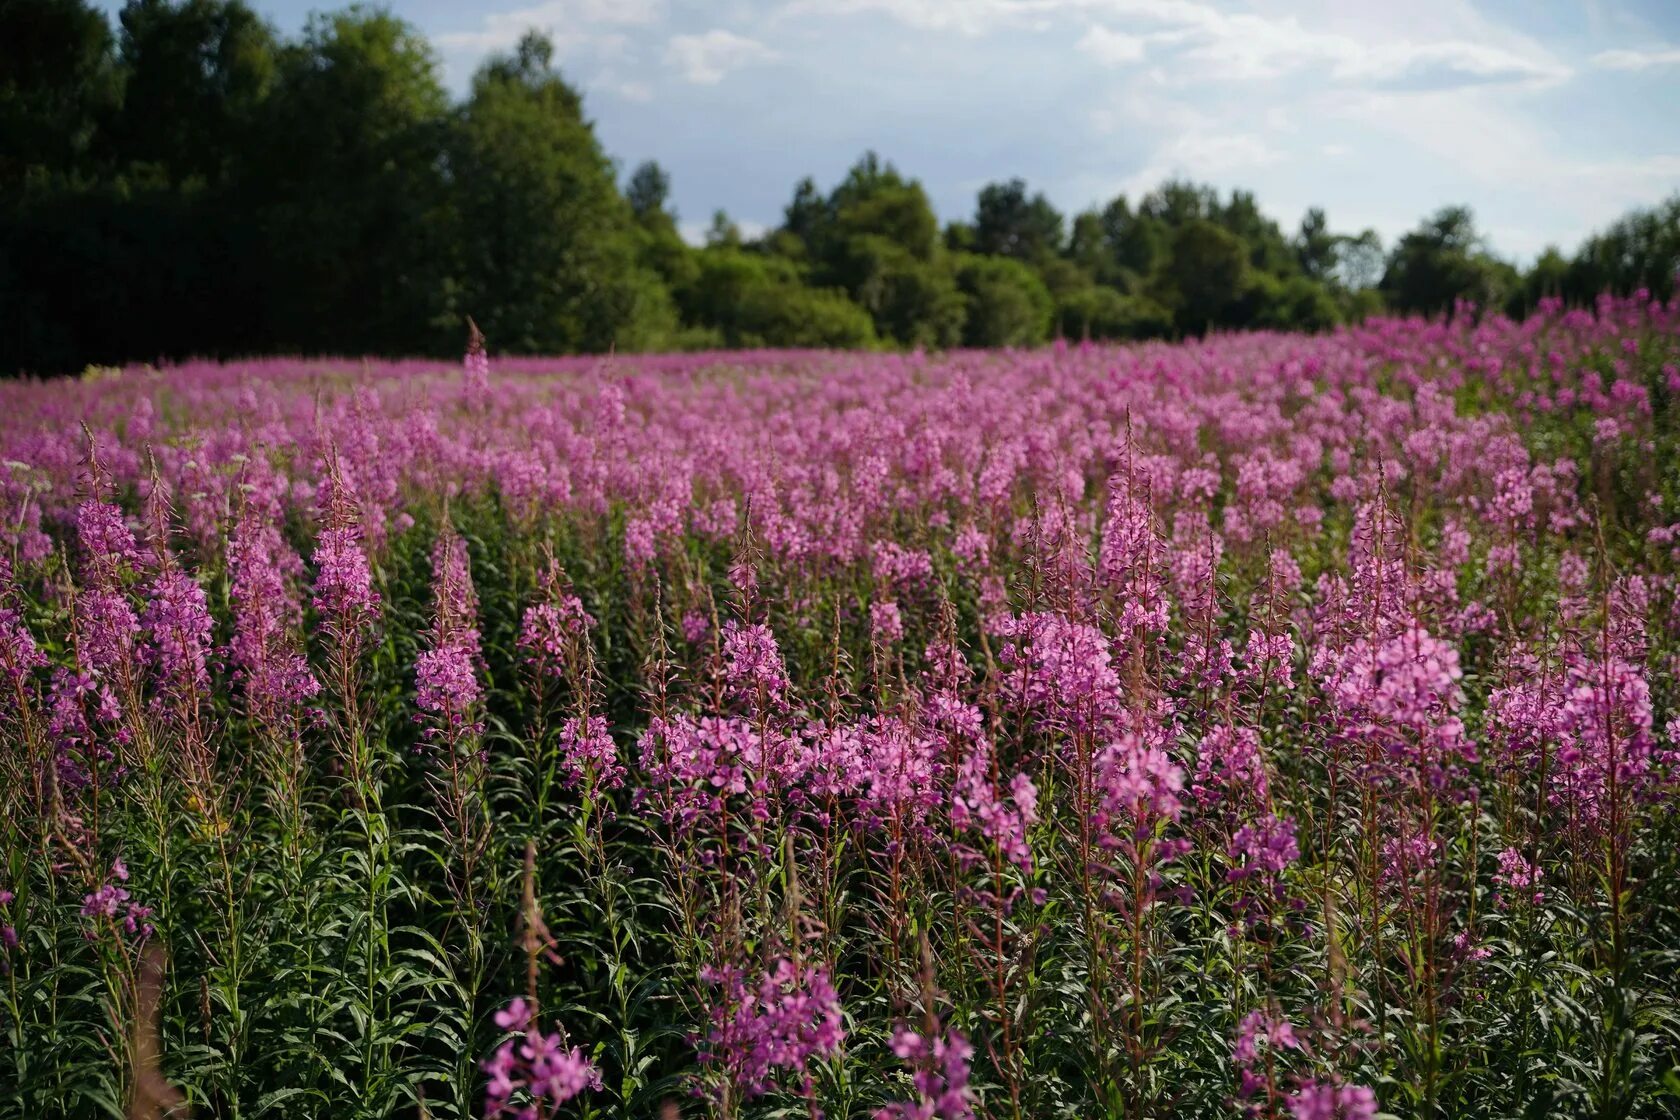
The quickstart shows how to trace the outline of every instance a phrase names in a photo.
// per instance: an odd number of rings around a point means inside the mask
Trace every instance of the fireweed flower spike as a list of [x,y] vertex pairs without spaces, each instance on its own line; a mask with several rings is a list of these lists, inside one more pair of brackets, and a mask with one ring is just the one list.
[[150,537],[152,573],[145,586],[146,605],[138,619],[144,640],[143,659],[152,672],[155,691],[154,705],[182,727],[188,738],[198,742],[201,754],[206,736],[203,708],[208,705],[214,624],[203,587],[180,565],[171,548],[175,518],[168,487],[153,458],[146,507]]
[[27,684],[36,671],[46,666],[48,662],[17,607],[20,599],[13,578],[9,559],[0,553],[0,724],[23,715],[19,695],[27,693]]
[[468,318],[469,339],[463,362],[462,395],[472,407],[483,408],[491,402],[490,383],[490,365],[484,337],[474,322]]
[[515,1035],[500,1045],[481,1065],[486,1077],[485,1120],[506,1116],[527,1120],[552,1117],[560,1106],[585,1091],[602,1089],[601,1074],[576,1046],[566,1047],[559,1033],[544,1033],[536,1024],[532,1013],[524,998],[516,998],[508,1007],[494,1015],[497,1028]]
[[1292,1120],[1372,1120],[1377,1114],[1377,1103],[1374,1093],[1367,1087],[1308,1080],[1290,1098],[1288,1103]]
[[312,558],[316,569],[312,602],[345,660],[354,662],[365,646],[379,614],[380,596],[373,586],[372,572],[366,553],[361,546],[361,521],[359,507],[335,461],[329,465],[323,491],[322,526]]
[[970,1087],[970,1063],[974,1050],[961,1033],[952,1030],[931,1039],[901,1027],[893,1037],[892,1050],[912,1071],[912,1083],[916,1094],[915,1101],[890,1104],[874,1113],[874,1120],[976,1120],[974,1096]]
[[731,965],[707,965],[700,977],[718,990],[701,1056],[701,1062],[721,1068],[730,1083],[750,1097],[766,1093],[780,1074],[790,1075],[801,1092],[810,1093],[809,1064],[837,1053],[845,1039],[841,1005],[825,968],[799,964],[782,957],[755,978]]
[[228,652],[250,717],[270,735],[292,736],[306,706],[318,696],[321,687],[303,654],[299,634],[301,612],[289,575],[299,564],[278,530],[248,501],[237,522],[228,545],[229,593],[234,607],[234,628]]
[[311,601],[318,619],[328,665],[327,679],[333,695],[333,740],[342,757],[356,800],[369,804],[378,792],[371,786],[374,749],[367,736],[365,702],[361,692],[364,655],[372,645],[381,610],[381,597],[374,588],[371,564],[362,546],[362,519],[360,507],[346,480],[336,452],[329,454],[319,496],[320,525],[312,558],[315,570]]
[[465,541],[450,528],[439,537],[433,552],[434,592],[434,619],[428,638],[429,648],[420,654],[415,666],[418,705],[433,721],[427,733],[453,746],[479,729],[474,714],[482,692],[477,673],[482,657],[477,619],[478,603],[472,580]]

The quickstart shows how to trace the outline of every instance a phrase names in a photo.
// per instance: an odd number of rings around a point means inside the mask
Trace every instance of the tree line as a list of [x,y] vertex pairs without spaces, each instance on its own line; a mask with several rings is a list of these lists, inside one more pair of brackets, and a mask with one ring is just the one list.
[[1442,314],[1466,301],[1519,314],[1547,295],[1585,303],[1602,291],[1672,293],[1680,257],[1680,198],[1629,215],[1567,256],[1551,248],[1525,271],[1495,256],[1464,207],[1443,208],[1386,250],[1375,231],[1336,231],[1318,208],[1288,233],[1248,193],[1171,180],[1134,201],[1123,196],[1068,218],[1019,178],[985,186],[970,217],[941,225],[921,184],[872,152],[826,190],[808,177],[795,186],[779,226],[750,240],[720,211],[702,247],[680,237],[664,170],[649,162],[620,179],[545,37],[535,33],[481,65],[461,101],[447,95],[434,49],[417,30],[384,9],[360,6],[312,16],[299,35],[285,39],[240,0],[128,0],[113,23],[84,0],[0,0],[0,358],[0,371],[53,373],[133,360],[270,353],[443,354],[458,352],[466,315],[474,316],[498,351],[519,353],[759,346],[918,347],[1034,345],[1049,339],[1172,337],[1238,327],[1317,330],[1378,311]]

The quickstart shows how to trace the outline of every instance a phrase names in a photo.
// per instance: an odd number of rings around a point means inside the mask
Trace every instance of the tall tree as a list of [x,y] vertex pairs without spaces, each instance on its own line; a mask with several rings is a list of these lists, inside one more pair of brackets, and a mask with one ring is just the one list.
[[1037,275],[1025,265],[1007,257],[985,256],[967,256],[960,261],[957,270],[957,282],[967,301],[963,338],[964,345],[980,347],[1036,345],[1043,342],[1051,325],[1054,306],[1051,295]]
[[1311,279],[1322,280],[1330,278],[1337,262],[1338,238],[1331,232],[1325,212],[1322,208],[1312,207],[1303,216],[1295,244],[1297,259],[1302,272]]
[[939,224],[923,187],[872,151],[865,153],[819,206],[813,186],[802,183],[788,209],[788,229],[798,226],[811,256],[812,277],[817,283],[838,288],[870,313],[877,334],[905,345],[950,345],[960,338],[964,305],[940,237]]
[[1214,218],[1219,224],[1239,238],[1247,251],[1250,265],[1258,270],[1281,278],[1292,274],[1298,267],[1296,256],[1277,223],[1262,213],[1252,192],[1233,190],[1227,203],[1214,207]]
[[82,0],[5,0],[0,5],[0,138],[0,189],[20,188],[26,178],[76,177],[92,174],[95,136],[120,101],[120,85],[113,61],[111,31],[103,14]]
[[461,305],[477,319],[495,346],[523,352],[553,352],[653,345],[675,325],[674,313],[662,284],[636,260],[631,207],[617,191],[611,167],[582,111],[581,98],[554,68],[552,46],[547,37],[530,32],[511,54],[494,57],[479,70],[459,120],[452,154],[462,251]]
[[1112,274],[1098,274],[1119,289],[1130,292],[1140,290],[1145,281],[1163,264],[1169,248],[1170,228],[1164,220],[1155,214],[1132,210],[1124,195],[1115,197],[1102,211],[1101,220],[1110,255]]
[[979,192],[975,221],[975,249],[984,254],[1005,256],[1028,262],[1039,261],[1060,251],[1063,235],[1063,217],[1041,193],[1028,197],[1025,181],[1015,178],[1006,182],[989,184]]
[[399,353],[432,348],[431,331],[455,339],[459,324],[444,321],[448,255],[454,239],[448,224],[444,157],[451,113],[431,47],[415,29],[383,10],[358,7],[311,18],[301,40],[282,51],[276,88],[262,114],[263,143],[252,162],[243,202],[259,213],[271,258],[264,266],[274,278],[268,297],[273,345],[304,351]]
[[1248,262],[1242,241],[1234,234],[1208,219],[1193,218],[1177,228],[1172,237],[1170,257],[1157,281],[1162,302],[1173,310],[1180,331],[1199,333],[1217,326],[1230,325],[1229,317],[1243,293],[1248,275]]
[[805,176],[797,184],[792,198],[784,211],[783,229],[801,240],[807,248],[811,247],[814,238],[821,233],[830,216],[827,204],[811,177]]
[[1213,219],[1218,217],[1220,208],[1217,193],[1211,188],[1180,179],[1169,179],[1145,196],[1137,208],[1141,216],[1157,220],[1175,229],[1198,219]]
[[1488,254],[1468,207],[1455,206],[1443,208],[1398,241],[1379,286],[1391,306],[1403,311],[1430,314],[1451,311],[1458,300],[1469,300],[1485,305],[1499,298],[1499,269]]
[[1655,206],[1632,211],[1605,230],[1587,239],[1572,262],[1562,286],[1565,293],[1578,302],[1587,302],[1606,290],[1626,295],[1641,288],[1666,301],[1675,291],[1680,269],[1680,193]]
[[649,160],[642,163],[634,171],[627,185],[626,198],[635,217],[644,224],[659,221],[661,217],[674,222],[674,217],[667,208],[670,189],[670,177],[656,161]]
[[121,11],[120,61],[124,80],[123,104],[111,142],[112,156],[120,166],[143,164],[157,168],[168,183],[191,179],[214,182],[258,139],[258,115],[276,77],[276,46],[271,29],[241,0],[130,0]]
[[904,178],[893,165],[870,151],[859,160],[831,193],[827,206],[830,230],[817,233],[819,244],[826,234],[839,244],[830,247],[843,252],[847,241],[860,236],[883,237],[917,260],[932,260],[939,247],[939,225],[924,189],[918,181]]

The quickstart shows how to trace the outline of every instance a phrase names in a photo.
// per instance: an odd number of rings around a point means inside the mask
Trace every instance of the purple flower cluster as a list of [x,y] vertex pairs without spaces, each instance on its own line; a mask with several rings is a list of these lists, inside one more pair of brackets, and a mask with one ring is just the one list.
[[1115,829],[1114,844],[1129,844],[1151,836],[1162,824],[1177,821],[1183,812],[1184,771],[1161,746],[1149,742],[1139,734],[1128,732],[1101,752],[1097,764],[1097,783],[1102,795],[1097,817],[1100,826]]
[[[8,695],[0,699],[0,705],[13,705],[16,699],[10,693],[29,678],[35,670],[43,667],[48,663],[46,657],[41,653],[33,635],[18,610],[9,606],[0,606],[0,682],[4,682]],[[0,707],[0,711],[8,711],[10,707]]]
[[871,633],[875,640],[889,645],[902,640],[904,636],[904,624],[898,603],[891,601],[877,601],[870,606]]
[[479,407],[485,407],[490,401],[490,363],[482,335],[474,327],[462,363],[462,395],[465,400]]
[[481,688],[477,678],[477,668],[471,650],[465,646],[452,644],[421,652],[416,659],[416,703],[421,710],[442,718],[447,728],[453,728],[466,719],[466,714],[480,696]]
[[568,784],[573,786],[591,783],[598,788],[615,788],[624,785],[624,768],[618,759],[617,748],[604,718],[596,716],[570,718],[561,725],[558,737],[561,761],[566,772]]
[[1377,1114],[1377,1103],[1375,1095],[1368,1087],[1313,1080],[1303,1083],[1289,1099],[1289,1107],[1293,1120],[1374,1120]]
[[1265,805],[1270,797],[1270,782],[1259,734],[1254,728],[1235,728],[1222,724],[1209,732],[1200,743],[1190,796],[1204,810],[1221,804],[1233,809],[1249,805]]
[[524,612],[519,642],[530,663],[539,667],[546,675],[559,676],[564,673],[569,650],[595,626],[595,621],[575,595],[557,591],[552,598],[530,605]]
[[733,693],[750,706],[777,705],[783,700],[789,687],[787,672],[774,634],[765,624],[742,624],[732,619],[724,623],[723,636],[724,678]]
[[[119,507],[94,498],[82,502],[76,509],[76,529],[81,552],[82,589],[77,598],[76,655],[81,669],[125,689],[133,685],[137,669],[136,644],[141,627],[127,590],[139,558],[134,537]],[[95,468],[95,490],[97,494],[100,476]]]
[[304,707],[318,696],[321,686],[304,656],[297,631],[301,620],[299,607],[290,579],[302,565],[273,526],[248,507],[233,531],[228,546],[229,592],[234,610],[234,626],[229,655],[242,688],[248,714],[271,733],[288,734]]
[[709,965],[703,969],[700,978],[718,990],[700,1060],[722,1070],[732,1083],[750,1096],[768,1092],[782,1072],[794,1076],[802,1091],[809,1092],[811,1062],[837,1055],[845,1039],[842,1007],[826,969],[780,958],[754,980],[734,965]]
[[[130,729],[120,726],[123,715],[122,709],[110,685],[89,673],[79,673],[61,666],[53,671],[47,706],[47,733],[55,751],[55,773],[60,787],[72,791],[88,788],[102,778],[107,781],[113,775],[107,765],[116,758],[109,744],[126,745],[130,738]],[[99,729],[114,729],[113,733],[102,736]]]
[[[17,950],[20,944],[20,939],[16,926],[10,921],[0,922],[0,976],[9,975],[11,971],[11,953]],[[0,912],[8,911],[17,896],[10,890],[0,888]]]
[[173,565],[158,573],[148,586],[148,600],[139,621],[146,640],[145,660],[154,672],[161,701],[171,706],[189,702],[189,698],[207,696],[210,682],[208,663],[212,647],[214,626],[204,589],[188,574]]
[[1136,490],[1136,480],[1127,474],[1115,476],[1110,482],[1110,492],[1099,552],[1099,567],[1105,585],[1117,595],[1120,605],[1116,626],[1117,639],[1124,643],[1137,636],[1164,633],[1168,625],[1168,606],[1162,571],[1163,559],[1158,527],[1151,507]]
[[545,1033],[536,1026],[531,1008],[523,998],[516,998],[507,1008],[494,1014],[497,1027],[516,1036],[502,1043],[481,1065],[488,1078],[485,1115],[488,1120],[506,1116],[518,1120],[541,1120],[553,1114],[553,1110],[585,1091],[602,1089],[601,1073],[578,1047],[566,1047],[559,1033]]
[[1099,627],[1054,613],[1038,612],[998,620],[993,627],[1000,636],[1015,640],[1000,651],[1000,659],[1005,669],[1013,703],[1030,713],[1048,729],[1068,732],[1099,731],[1114,725],[1121,718],[1121,686],[1108,637]]
[[987,840],[995,844],[1004,858],[1026,872],[1031,872],[1033,863],[1027,832],[1038,820],[1038,790],[1028,774],[1018,772],[1001,791],[992,776],[991,750],[982,742],[965,757],[958,769],[950,805],[951,824],[958,831],[973,827]]
[[[116,884],[129,880],[129,872],[123,861],[119,859],[112,862],[109,879],[84,897],[81,912],[82,916],[103,921],[140,941],[148,940],[156,931],[149,920],[153,914],[152,908],[133,903],[130,891]],[[91,940],[100,936],[96,929],[90,928],[85,935]]]
[[1509,891],[1522,902],[1538,905],[1544,901],[1543,872],[1535,866],[1516,847],[1507,847],[1500,852],[1498,858],[1499,869],[1494,878],[1495,884]]
[[316,569],[312,602],[347,661],[354,661],[378,619],[381,602],[379,593],[374,589],[371,565],[361,543],[362,535],[359,507],[337,467],[330,470],[324,487],[323,524],[316,542],[312,560]]
[[772,793],[799,773],[805,755],[797,738],[774,730],[766,732],[749,720],[730,717],[692,717],[682,713],[667,720],[656,720],[642,737],[642,765],[648,776],[648,789],[657,791],[659,807],[666,821],[690,830],[706,821],[720,821],[728,811],[732,799],[740,799],[739,808],[760,820],[769,815]]
[[1249,1012],[1239,1023],[1231,1058],[1238,1071],[1238,1097],[1248,1099],[1265,1090],[1278,1061],[1289,1052],[1301,1052],[1305,1047],[1291,1023],[1287,1019],[1256,1009]]
[[482,692],[477,670],[482,659],[477,618],[478,602],[472,582],[465,540],[451,530],[440,536],[433,550],[434,616],[428,636],[430,648],[420,653],[415,664],[417,706],[436,721],[428,733],[452,743],[479,728],[472,714]]
[[970,1063],[974,1050],[961,1033],[952,1030],[931,1038],[901,1027],[894,1035],[892,1046],[894,1053],[911,1067],[916,1099],[912,1102],[897,1102],[877,1111],[873,1120],[975,1120],[975,1099],[970,1084]]
[[1268,814],[1255,821],[1242,826],[1233,837],[1228,852],[1232,865],[1227,876],[1235,882],[1259,875],[1271,879],[1291,865],[1299,858],[1295,821]]

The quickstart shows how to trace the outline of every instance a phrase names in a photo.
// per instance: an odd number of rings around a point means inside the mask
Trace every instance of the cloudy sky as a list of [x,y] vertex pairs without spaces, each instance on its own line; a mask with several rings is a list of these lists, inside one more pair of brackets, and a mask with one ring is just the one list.
[[[1388,242],[1442,203],[1470,203],[1498,251],[1527,260],[1550,242],[1567,248],[1626,209],[1680,191],[1680,8],[1673,0],[1004,0],[500,0],[470,4],[443,0],[395,0],[390,6],[433,39],[451,89],[462,91],[485,53],[507,48],[530,26],[550,32],[566,75],[581,87],[604,144],[625,170],[654,157],[673,174],[675,203],[688,231],[700,230],[720,206],[749,229],[776,222],[800,175],[830,186],[867,147],[923,182],[942,218],[966,216],[986,181],[1020,175],[1069,213],[1124,192],[1134,197],[1171,174],[1253,190],[1269,214],[1292,228],[1308,205],[1324,205],[1336,229],[1376,228]],[[282,31],[294,32],[314,5],[303,0],[256,0]]]

